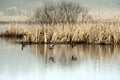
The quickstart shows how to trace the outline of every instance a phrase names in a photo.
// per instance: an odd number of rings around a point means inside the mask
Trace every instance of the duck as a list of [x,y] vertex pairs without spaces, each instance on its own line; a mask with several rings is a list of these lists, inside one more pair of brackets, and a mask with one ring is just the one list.
[[47,47],[49,47],[49,49],[53,49],[55,45],[56,44],[51,44]]
[[76,58],[73,54],[71,60],[74,61],[78,60],[77,59],[77,56]]
[[50,61],[55,62],[54,57],[50,57],[49,60],[52,60]]
[[75,45],[76,47],[76,44],[72,43],[70,44],[73,49]]
[[22,52],[23,50],[26,45],[26,43],[22,42],[21,43],[22,47],[21,48]]

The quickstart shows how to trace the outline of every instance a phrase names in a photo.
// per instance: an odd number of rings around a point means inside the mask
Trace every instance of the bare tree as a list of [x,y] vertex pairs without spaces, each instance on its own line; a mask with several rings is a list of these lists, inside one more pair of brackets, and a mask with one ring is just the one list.
[[72,24],[77,22],[79,16],[81,16],[81,21],[85,20],[84,19],[88,14],[88,13],[87,9],[83,7],[76,3],[70,2],[64,2],[66,1],[55,4],[47,4],[45,3],[43,7],[39,8],[37,8],[37,10],[35,12],[35,17],[36,17],[38,22],[41,23],[50,24],[54,23],[52,24],[61,23],[67,24],[66,23]]

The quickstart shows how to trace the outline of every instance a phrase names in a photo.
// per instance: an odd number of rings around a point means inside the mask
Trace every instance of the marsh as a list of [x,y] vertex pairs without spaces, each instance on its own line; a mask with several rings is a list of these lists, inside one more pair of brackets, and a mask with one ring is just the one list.
[[89,1],[81,0],[60,0],[62,1],[54,0],[18,0],[0,0],[0,80],[120,80],[120,44],[120,5],[119,7],[120,1],[118,0],[87,0]]

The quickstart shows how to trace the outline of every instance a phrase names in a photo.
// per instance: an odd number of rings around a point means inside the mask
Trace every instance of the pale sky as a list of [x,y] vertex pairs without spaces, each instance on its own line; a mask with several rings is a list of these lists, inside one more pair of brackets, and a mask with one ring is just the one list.
[[[87,8],[92,11],[99,11],[104,10],[102,11],[110,10],[108,11],[115,10],[120,10],[120,0],[72,0],[70,1],[74,1],[78,3],[79,3]],[[20,9],[27,10],[34,10],[39,6],[45,1],[47,2],[50,1],[48,2],[53,1],[62,1],[60,0],[0,0],[0,11],[4,10],[10,7],[16,7]]]

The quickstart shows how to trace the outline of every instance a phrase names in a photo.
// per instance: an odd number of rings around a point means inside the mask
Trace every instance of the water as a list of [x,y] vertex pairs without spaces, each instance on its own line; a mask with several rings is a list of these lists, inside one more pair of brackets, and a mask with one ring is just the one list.
[[[16,44],[11,41],[13,40],[4,39],[0,39],[0,80],[120,80],[120,75],[119,77],[120,71],[120,46],[104,45],[105,46],[97,45],[75,45],[75,46],[60,44],[55,45],[51,50],[49,47],[49,45],[37,44],[29,45],[25,45],[24,47],[20,44]],[[5,28],[1,24],[0,31],[1,33]]]
[[30,45],[26,45],[23,49],[21,44],[16,44],[4,39],[0,39],[0,80],[81,80],[120,80],[120,75],[119,77],[120,71],[120,46],[116,46],[108,45],[104,46],[96,45],[77,45],[72,47],[71,45],[63,45],[61,44],[55,45],[53,49],[51,49],[50,50],[49,45],[38,44]]

